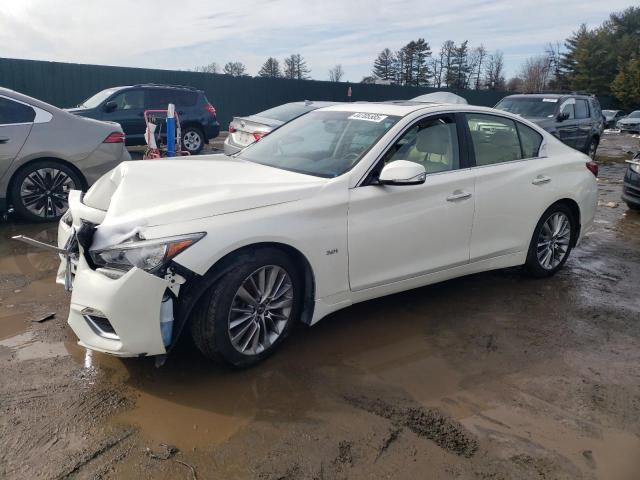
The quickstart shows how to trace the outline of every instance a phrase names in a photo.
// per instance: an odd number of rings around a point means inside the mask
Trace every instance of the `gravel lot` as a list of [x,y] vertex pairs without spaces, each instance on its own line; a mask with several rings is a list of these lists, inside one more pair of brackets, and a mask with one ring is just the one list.
[[[281,351],[264,364],[246,371],[230,371],[204,361],[185,337],[178,351],[158,370],[151,359],[118,359],[80,349],[66,322],[69,298],[53,280],[57,265],[56,257],[7,239],[18,232],[51,242],[55,241],[55,226],[0,221],[0,478],[179,478],[338,479],[400,478],[513,479],[640,479],[640,214],[619,203],[625,158],[640,145],[632,136],[607,135],[600,150],[600,206],[595,229],[573,253],[564,270],[551,279],[533,280],[512,269],[475,275],[360,304],[337,313],[309,329],[297,328]],[[34,322],[55,311],[53,319]]]

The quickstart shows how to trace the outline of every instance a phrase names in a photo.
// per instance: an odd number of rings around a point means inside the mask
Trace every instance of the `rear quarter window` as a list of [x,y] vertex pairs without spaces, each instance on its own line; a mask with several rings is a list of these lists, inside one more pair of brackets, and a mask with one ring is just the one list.
[[522,148],[523,158],[525,159],[538,157],[541,144],[543,139],[542,135],[526,125],[516,122]]
[[29,106],[4,98],[0,97],[0,125],[7,124],[32,123],[35,118],[35,110]]

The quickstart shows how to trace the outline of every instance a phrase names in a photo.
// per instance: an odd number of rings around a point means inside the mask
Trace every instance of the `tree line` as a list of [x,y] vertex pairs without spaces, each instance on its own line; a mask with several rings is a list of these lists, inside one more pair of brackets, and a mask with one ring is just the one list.
[[[258,77],[271,78],[281,78],[303,80],[311,79],[310,75],[311,71],[302,55],[298,53],[289,56],[284,59],[282,67],[278,59],[274,57],[270,57],[263,63],[257,75]],[[238,77],[243,76],[248,76],[246,67],[242,62],[236,61],[232,61],[225,64],[222,68],[215,62],[194,68],[196,72],[222,74]],[[330,81],[340,82],[344,76],[344,71],[341,64],[338,64],[329,70],[328,77]]]
[[469,89],[480,89],[503,90],[505,86],[503,53],[499,50],[490,54],[482,44],[472,49],[467,40],[457,44],[451,40],[445,41],[437,54],[433,54],[429,44],[423,37],[411,41],[395,52],[386,47],[379,53],[373,64],[372,75],[363,79],[363,83],[385,83],[412,86],[423,86],[456,90]]
[[614,95],[625,108],[640,108],[640,7],[630,7],[621,12],[612,13],[599,27],[589,28],[583,24],[563,43],[548,44],[543,54],[526,59],[517,75],[507,82],[508,89],[530,93],[548,90],[561,91],[582,91],[598,95]]

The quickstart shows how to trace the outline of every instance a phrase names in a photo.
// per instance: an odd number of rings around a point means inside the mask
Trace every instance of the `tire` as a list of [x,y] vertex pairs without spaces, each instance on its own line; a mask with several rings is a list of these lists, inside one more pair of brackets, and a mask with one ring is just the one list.
[[10,193],[10,197],[17,214],[25,220],[38,223],[56,221],[61,217],[68,208],[68,191],[74,189],[83,189],[84,183],[81,177],[69,166],[61,162],[53,160],[43,160],[34,162],[19,170],[13,179]]
[[[525,265],[526,271],[531,275],[539,278],[552,276],[565,264],[575,243],[577,231],[577,220],[569,207],[563,204],[555,204],[545,211],[536,226],[530,244]],[[563,228],[552,242],[553,237],[550,233],[548,221],[553,225],[553,219],[564,219],[567,223],[568,233],[564,234]],[[550,262],[546,263],[547,255],[551,252]],[[539,246],[544,242],[550,242],[543,246]]]
[[189,126],[182,132],[182,147],[186,150],[192,155],[199,154],[202,150],[206,141],[204,135],[202,131],[199,127]]
[[585,152],[592,160],[595,160],[597,150],[599,143],[598,139],[596,137],[592,137],[587,146]]
[[635,204],[626,202],[627,206],[630,210],[639,211],[640,211],[640,206],[639,204]]
[[[191,331],[194,342],[203,355],[213,360],[241,368],[257,364],[272,354],[282,343],[299,317],[302,303],[302,283],[299,269],[289,256],[277,249],[265,248],[240,254],[232,263],[228,271],[207,290],[194,311],[191,321]],[[252,307],[246,300],[258,291],[252,287],[260,284],[260,274],[263,270],[265,274],[263,284],[269,284],[269,272],[275,272],[280,275],[284,272],[286,277],[276,275],[270,302],[256,303]],[[286,321],[281,318],[287,313],[286,308],[270,310],[267,305],[272,306],[290,304]],[[247,343],[246,351],[242,351],[243,343]],[[290,289],[285,290],[288,278]],[[240,287],[246,287],[243,293]],[[251,336],[257,327],[257,333]],[[250,279],[254,279],[253,285]]]

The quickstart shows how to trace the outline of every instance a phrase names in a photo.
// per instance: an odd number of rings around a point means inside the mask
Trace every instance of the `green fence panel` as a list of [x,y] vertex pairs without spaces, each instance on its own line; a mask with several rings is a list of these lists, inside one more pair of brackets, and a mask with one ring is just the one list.
[[[109,87],[145,83],[154,83],[184,85],[195,87],[204,91],[210,101],[216,108],[221,125],[224,130],[234,116],[252,114],[287,102],[304,100],[357,101],[377,101],[409,99],[422,94],[439,90],[434,88],[321,81],[241,77],[194,72],[39,61],[18,59],[0,58],[0,86],[12,89],[62,108],[72,107],[99,91]],[[471,105],[492,106],[509,93],[504,92],[481,90],[464,90],[457,93],[467,99]],[[611,97],[599,97],[603,108],[616,106],[616,101]],[[352,90],[352,98],[347,97],[349,86]]]

